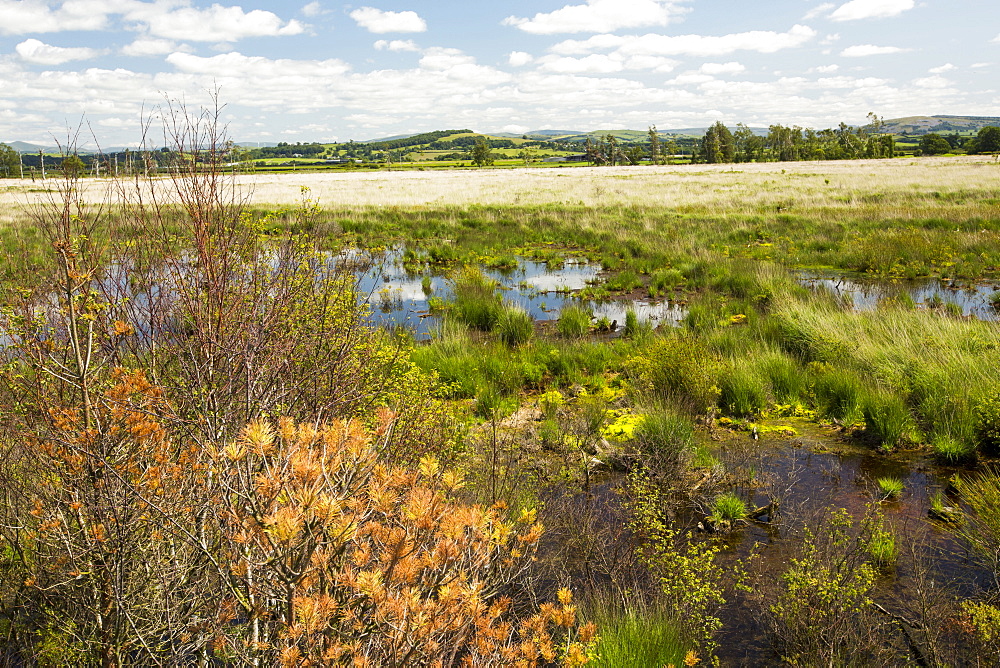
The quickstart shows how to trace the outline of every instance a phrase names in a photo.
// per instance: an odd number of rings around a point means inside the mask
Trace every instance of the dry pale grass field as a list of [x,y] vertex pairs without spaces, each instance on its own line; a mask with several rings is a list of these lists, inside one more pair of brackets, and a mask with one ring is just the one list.
[[[302,201],[304,188],[308,188],[308,197],[324,208],[382,206],[425,207],[479,205],[573,205],[596,206],[637,205],[738,212],[765,206],[824,207],[843,208],[878,198],[886,205],[912,206],[911,198],[975,191],[1000,191],[1000,164],[987,156],[912,159],[713,165],[480,170],[310,173],[243,175],[236,177],[237,186],[258,205],[294,205]],[[58,181],[0,180],[0,224],[24,219],[26,209],[50,197]],[[109,181],[88,179],[81,183],[85,200],[94,204],[113,196]]]

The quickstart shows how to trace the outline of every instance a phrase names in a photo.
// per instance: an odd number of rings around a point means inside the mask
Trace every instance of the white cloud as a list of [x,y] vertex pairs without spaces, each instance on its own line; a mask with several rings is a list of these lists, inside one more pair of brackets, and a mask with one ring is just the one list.
[[109,28],[110,17],[117,16],[129,26],[155,37],[188,41],[229,42],[248,37],[297,35],[305,31],[305,25],[295,20],[285,22],[272,12],[261,10],[244,11],[241,7],[215,4],[203,9],[192,7],[192,0],[154,0],[148,3],[137,0],[66,0],[54,9],[52,3],[42,0],[0,0],[0,34],[16,34],[67,31],[94,31]]
[[402,51],[418,52],[421,49],[411,40],[379,40],[374,43],[375,50]]
[[703,84],[715,81],[714,77],[710,75],[702,73],[689,72],[678,76],[671,80],[666,82],[667,85],[676,85],[683,86]]
[[460,66],[475,64],[475,58],[464,53],[458,49],[439,47],[433,47],[428,49],[420,60],[420,65],[428,69],[435,70],[445,70]]
[[150,56],[165,55],[180,50],[186,50],[182,47],[179,47],[174,41],[170,40],[160,39],[143,36],[137,38],[130,44],[123,47],[121,51],[124,55],[140,57]]
[[533,56],[525,52],[515,51],[508,54],[508,64],[514,67],[520,67],[530,63],[534,60]]
[[833,33],[835,34],[830,34],[823,38],[820,42],[820,44],[826,46],[831,45],[839,41],[841,37],[839,33]]
[[625,69],[622,60],[605,54],[594,54],[581,58],[549,56],[541,61],[541,69],[549,72],[575,74],[602,74],[619,72]]
[[852,0],[842,5],[829,15],[830,19],[836,21],[846,21],[873,18],[882,18],[896,16],[913,8],[915,4],[914,0]]
[[309,3],[302,7],[301,12],[304,16],[311,17],[315,17],[325,13],[327,13],[319,2],[314,1]]
[[537,34],[576,33],[577,32],[609,32],[624,28],[632,28],[648,26],[665,26],[687,11],[677,0],[587,0],[585,5],[567,5],[552,12],[538,13],[530,19],[512,16],[505,19],[502,24],[516,27],[526,32]]
[[225,7],[215,4],[205,9],[185,7],[163,11],[168,5],[157,3],[133,3],[133,8],[124,13],[124,18],[146,26],[149,35],[171,39],[208,42],[231,42],[248,37],[297,35],[305,31],[305,25],[296,20],[284,22],[272,12],[261,10],[253,10],[246,12],[239,6]]
[[527,132],[530,128],[520,125],[513,124],[504,126],[501,130],[503,132],[515,134],[523,134]]
[[953,64],[947,62],[947,64],[937,67],[929,69],[929,72],[933,74],[940,74],[957,69]]
[[990,41],[993,43],[1000,43],[1000,34],[999,34],[992,40]]
[[839,69],[839,65],[831,64],[832,65],[818,66],[811,69],[810,72],[814,71],[820,73],[831,73],[835,72]]
[[28,39],[16,45],[15,50],[22,60],[35,64],[50,65],[59,65],[73,61],[90,59],[101,55],[100,51],[86,47],[69,48],[59,47],[46,44],[36,39]]
[[730,74],[737,74],[745,71],[745,66],[738,62],[733,61],[725,63],[704,63],[699,69],[700,72],[711,75]]
[[670,72],[677,66],[677,61],[662,57],[656,56],[639,55],[626,57],[618,53],[610,54],[594,54],[579,58],[550,55],[539,60],[539,66],[541,70],[549,72],[571,74],[606,74],[627,71],[647,71]]
[[902,53],[910,50],[904,48],[889,46],[863,45],[856,45],[847,48],[842,51],[840,55],[846,57],[862,57],[874,55],[880,55]]
[[427,24],[416,12],[410,11],[395,12],[391,11],[384,11],[370,7],[362,7],[351,12],[349,16],[353,19],[362,27],[373,33],[379,34],[393,32],[412,33],[423,32],[427,30]]
[[309,61],[285,59],[273,60],[257,56],[245,56],[237,51],[210,57],[202,57],[189,54],[171,53],[166,60],[180,71],[193,74],[202,74],[224,78],[233,78],[245,76],[250,80],[255,78],[264,79],[286,79],[298,82],[307,77],[324,75],[331,76],[347,73],[351,67],[346,63],[337,59]]
[[109,11],[92,2],[67,2],[56,8],[49,7],[51,3],[40,0],[0,0],[0,34],[14,35],[19,34],[57,32],[71,30],[89,31],[103,29],[107,24],[107,16]]
[[826,14],[836,7],[836,5],[832,3],[823,3],[813,8],[803,16],[803,20],[811,20]]
[[951,83],[949,80],[941,76],[930,76],[932,77],[918,78],[913,81],[914,85],[920,88],[929,89],[943,89],[948,87]]
[[771,31],[754,31],[717,36],[687,35],[670,36],[658,34],[649,34],[638,36],[597,35],[586,40],[566,40],[553,46],[550,51],[563,55],[578,55],[600,50],[613,49],[623,55],[638,55],[687,56],[707,57],[725,55],[741,50],[771,53],[784,49],[800,46],[815,37],[816,31],[806,26],[795,25],[787,33],[778,33]]
[[988,67],[993,63],[985,62],[980,62],[970,65],[971,68],[975,68],[975,69]]

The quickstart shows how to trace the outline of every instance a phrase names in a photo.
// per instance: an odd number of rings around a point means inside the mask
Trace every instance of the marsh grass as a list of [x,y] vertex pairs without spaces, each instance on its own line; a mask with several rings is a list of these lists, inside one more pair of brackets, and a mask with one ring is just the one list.
[[659,298],[671,293],[684,286],[686,281],[681,271],[675,268],[666,268],[664,269],[657,269],[652,272],[650,276],[648,288],[648,294],[650,298]]
[[604,286],[607,290],[617,292],[629,292],[639,288],[643,285],[642,281],[634,271],[630,270],[624,270],[613,275],[604,282]]
[[759,414],[767,407],[767,393],[764,381],[757,372],[752,361],[744,358],[732,360],[721,374],[720,381],[720,395],[719,402],[724,411],[736,417],[750,418]]
[[876,482],[881,498],[886,499],[893,499],[899,497],[902,493],[904,489],[904,484],[902,480],[898,478],[888,476],[876,478]]
[[989,302],[991,307],[996,311],[1000,311],[1000,290],[992,292],[989,298]]
[[605,601],[601,601],[588,606],[585,612],[586,619],[594,621],[600,630],[597,658],[587,665],[604,668],[661,668],[669,665],[682,666],[691,647],[683,638],[682,628],[665,612],[652,605],[633,602],[627,608]]
[[712,521],[718,524],[723,523],[730,525],[742,519],[746,516],[747,510],[746,505],[743,500],[733,493],[729,492],[720,495],[713,501],[711,517]]
[[[716,166],[542,170],[528,169],[493,171],[405,172],[240,175],[237,180],[260,210],[281,211],[301,204],[303,187],[308,188],[318,211],[298,230],[332,235],[339,244],[345,237],[370,244],[404,239],[434,247],[434,262],[453,262],[467,257],[471,249],[501,258],[510,247],[558,243],[586,249],[627,271],[651,273],[658,267],[676,266],[695,288],[712,280],[687,266],[692,261],[739,257],[754,261],[859,269],[885,275],[949,275],[967,278],[982,275],[1000,264],[1000,224],[994,212],[1000,185],[983,157],[912,163],[907,161],[744,164],[737,173]],[[11,181],[14,186],[0,191],[0,223],[14,221],[44,193],[32,193],[29,185]],[[87,178],[81,184],[88,202],[115,201],[111,183]],[[165,179],[157,196],[167,204],[175,197]],[[613,190],[606,187],[609,177],[616,179]]]
[[892,449],[911,437],[912,423],[911,413],[901,396],[887,392],[874,392],[865,398],[863,406],[863,415],[865,423],[865,431],[881,448]]
[[883,569],[887,569],[895,566],[899,555],[899,551],[895,534],[888,530],[875,528],[868,539],[867,544],[867,550],[874,563]]
[[849,425],[863,421],[862,408],[865,390],[861,380],[857,373],[849,369],[835,368],[828,366],[823,367],[814,375],[813,386],[817,408],[823,415]]
[[973,464],[977,458],[977,451],[974,443],[958,438],[947,433],[933,435],[931,443],[934,455],[941,463],[948,465]]
[[559,335],[565,338],[572,339],[578,339],[583,337],[589,332],[592,318],[590,310],[584,307],[575,305],[569,305],[562,309],[556,325],[556,329]]
[[633,308],[626,309],[624,327],[622,333],[624,337],[637,340],[644,340],[650,336],[653,332],[653,326],[651,322],[647,320],[640,320],[636,312]]
[[656,476],[665,476],[670,480],[672,475],[684,470],[692,460],[696,445],[693,425],[690,417],[670,405],[662,403],[643,410],[644,417],[635,434],[636,441],[650,471]]
[[769,385],[773,399],[778,402],[787,404],[797,402],[804,398],[807,388],[805,372],[794,358],[778,350],[773,350],[761,355],[756,363],[762,376]]
[[878,385],[883,404],[870,403],[869,417],[878,436],[893,440],[904,430],[903,405],[919,428],[928,434],[944,434],[967,443],[976,439],[976,409],[984,395],[1000,385],[1000,366],[995,363],[996,350],[1000,350],[1000,330],[992,323],[943,317],[934,313],[889,307],[861,313],[848,313],[814,300],[789,300],[776,313],[782,329],[782,347],[810,362],[817,404],[827,414],[842,420],[857,417],[869,394],[861,377],[869,379],[872,386]]
[[505,303],[497,320],[495,329],[500,340],[511,346],[517,346],[525,344],[531,340],[534,334],[534,322],[530,315],[522,307]]
[[476,329],[488,332],[494,329],[504,309],[502,300],[497,292],[498,284],[485,275],[478,267],[465,265],[450,279],[453,295],[452,311],[459,320]]

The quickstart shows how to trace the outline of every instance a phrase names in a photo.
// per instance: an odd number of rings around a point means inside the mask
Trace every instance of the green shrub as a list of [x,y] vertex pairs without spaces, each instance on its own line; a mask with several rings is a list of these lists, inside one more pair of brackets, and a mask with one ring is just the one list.
[[663,509],[668,501],[662,489],[653,484],[648,477],[638,474],[630,477],[630,529],[647,538],[639,557],[658,579],[660,592],[658,599],[671,619],[677,622],[682,639],[711,656],[716,646],[714,636],[723,627],[718,612],[725,603],[723,583],[725,572],[717,558],[721,548],[709,542],[688,540],[677,530],[668,524]]
[[530,341],[534,333],[534,322],[530,315],[521,307],[509,304],[505,304],[497,320],[495,330],[501,341],[511,346],[522,345]]
[[871,596],[877,582],[877,570],[867,563],[868,556],[863,537],[855,537],[852,519],[847,510],[839,509],[830,512],[814,530],[806,528],[800,556],[790,560],[790,565],[780,578],[780,589],[775,601],[768,608],[773,641],[785,665],[797,666],[838,666],[891,665],[884,655],[883,638],[872,631],[881,620],[873,606]]
[[590,311],[580,306],[572,305],[563,308],[561,312],[556,326],[558,334],[565,338],[581,338],[589,332],[592,316]]
[[701,413],[707,411],[716,404],[719,394],[716,380],[720,364],[716,356],[701,342],[693,338],[684,336],[671,336],[659,339],[639,350],[639,355],[631,360],[628,366],[638,387],[659,398],[665,399],[694,412]]
[[993,454],[1000,452],[1000,393],[995,393],[982,398],[977,402],[975,410],[976,418],[976,429],[978,441],[981,448],[986,452]]

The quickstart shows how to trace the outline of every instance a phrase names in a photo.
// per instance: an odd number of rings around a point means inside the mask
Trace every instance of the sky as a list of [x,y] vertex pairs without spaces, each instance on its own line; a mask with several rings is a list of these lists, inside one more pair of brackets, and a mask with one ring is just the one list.
[[298,3],[179,0],[0,0],[0,141],[20,140],[48,144],[80,132],[79,144],[136,145],[145,127],[158,128],[165,110],[219,104],[231,139],[250,142],[362,140],[441,129],[520,133],[543,129],[590,130],[704,127],[716,121],[765,127],[777,123],[817,128],[864,122],[869,111],[885,118],[940,114],[1000,116],[1000,7],[995,0],[766,0],[758,3],[745,0],[369,0],[371,4],[348,4],[327,0]]

